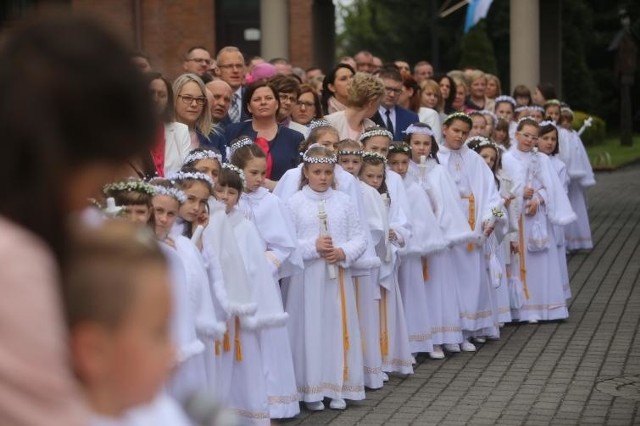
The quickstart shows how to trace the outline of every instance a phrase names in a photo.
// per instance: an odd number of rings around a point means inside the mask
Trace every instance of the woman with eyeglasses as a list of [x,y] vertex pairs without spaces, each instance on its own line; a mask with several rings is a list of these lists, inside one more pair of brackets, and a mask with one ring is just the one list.
[[215,131],[212,122],[210,111],[209,101],[207,97],[207,90],[202,79],[195,74],[187,73],[179,76],[173,83],[173,103],[176,122],[184,124],[188,127],[190,136],[190,149],[200,148],[213,149],[219,152],[223,155],[223,160],[225,153],[223,136]]
[[293,107],[291,117],[293,121],[302,125],[307,126],[311,123],[312,120],[322,118],[322,111],[319,97],[311,85],[304,85],[300,86],[300,94],[299,94],[296,102]]
[[243,107],[252,119],[243,122],[230,124],[225,130],[224,137],[228,145],[235,139],[241,136],[247,136],[257,144],[266,154],[266,165],[265,178],[262,185],[271,191],[277,182],[286,171],[297,166],[299,158],[299,145],[305,139],[301,133],[278,124],[277,116],[281,101],[278,92],[270,82],[265,80],[260,80],[248,86],[243,99]]

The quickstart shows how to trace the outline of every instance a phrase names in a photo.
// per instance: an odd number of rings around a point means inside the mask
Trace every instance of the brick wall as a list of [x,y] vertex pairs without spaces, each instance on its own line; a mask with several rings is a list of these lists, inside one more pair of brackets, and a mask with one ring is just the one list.
[[299,66],[305,69],[312,66],[314,56],[312,34],[312,10],[313,0],[289,0],[289,37],[290,41],[289,46],[289,59],[295,66]]
[[[171,80],[182,72],[182,57],[189,48],[196,45],[202,45],[206,47],[215,55],[212,50],[215,44],[215,0],[191,0],[187,1],[171,0],[141,0],[141,50],[150,56],[153,68],[165,74]],[[136,49],[135,42],[133,0],[113,0],[107,1],[85,0],[72,0],[73,10],[86,11],[108,22],[125,40],[132,48]]]

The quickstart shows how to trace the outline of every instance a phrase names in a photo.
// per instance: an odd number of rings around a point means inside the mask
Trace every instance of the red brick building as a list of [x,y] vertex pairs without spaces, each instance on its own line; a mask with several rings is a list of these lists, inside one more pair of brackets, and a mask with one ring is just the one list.
[[268,60],[274,57],[286,57],[295,65],[305,68],[317,65],[327,69],[333,65],[335,53],[335,12],[332,0],[4,0],[0,6],[0,28],[10,25],[11,17],[22,14],[30,8],[53,4],[73,10],[92,14],[109,23],[133,49],[142,51],[150,56],[153,67],[172,78],[181,72],[182,57],[190,47],[202,45],[214,55],[224,45],[237,45],[245,54],[247,59],[253,56],[261,56]]

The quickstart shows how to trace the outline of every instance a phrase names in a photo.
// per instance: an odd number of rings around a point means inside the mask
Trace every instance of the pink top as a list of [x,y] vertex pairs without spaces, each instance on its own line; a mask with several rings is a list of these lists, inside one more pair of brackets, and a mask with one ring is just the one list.
[[0,403],[0,425],[86,425],[88,421],[87,413],[79,392],[70,370],[70,363],[59,297],[57,293],[57,271],[51,254],[38,239],[18,226],[0,216]]

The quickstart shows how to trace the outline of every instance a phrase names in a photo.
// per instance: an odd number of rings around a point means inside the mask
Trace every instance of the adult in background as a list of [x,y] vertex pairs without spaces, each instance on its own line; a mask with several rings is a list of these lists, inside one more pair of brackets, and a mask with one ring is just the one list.
[[381,70],[378,75],[384,86],[385,92],[378,110],[372,118],[375,123],[386,128],[394,135],[394,140],[401,141],[404,137],[403,131],[411,124],[419,121],[418,114],[398,105],[403,88],[403,80],[399,71],[394,67],[386,67]]
[[472,70],[468,72],[469,91],[465,100],[465,107],[470,110],[484,110],[482,109],[493,111],[495,106],[495,102],[486,96],[487,78],[484,72],[480,70]]
[[323,110],[325,114],[329,114],[346,109],[348,94],[348,88],[351,80],[355,73],[354,68],[347,64],[340,63],[328,73],[323,82],[322,94],[321,101]]
[[487,84],[485,94],[486,97],[494,101],[498,96],[502,95],[501,88],[501,83],[499,78],[495,75],[487,73],[485,75],[487,80]]
[[226,46],[219,51],[216,59],[217,65],[217,76],[228,84],[232,88],[233,92],[229,109],[227,116],[223,121],[224,124],[235,123],[249,119],[244,110],[243,105],[244,88],[243,85],[245,73],[245,66],[244,57],[238,48],[233,46]]
[[381,80],[376,76],[366,73],[355,73],[348,90],[347,108],[325,116],[325,119],[338,131],[340,139],[348,139],[359,140],[360,136],[365,128],[376,125],[370,118],[376,112],[385,93],[384,86]]
[[271,83],[264,80],[260,80],[247,87],[244,107],[251,120],[228,125],[225,131],[225,139],[228,145],[235,139],[241,136],[247,136],[263,149],[267,156],[267,163],[266,178],[263,185],[270,190],[274,189],[276,183],[287,170],[296,166],[299,158],[299,145],[305,139],[301,133],[279,125],[277,119],[277,115],[280,104],[280,99],[277,91]]
[[300,86],[300,90],[296,104],[293,107],[291,116],[292,120],[301,125],[308,126],[314,120],[319,119],[323,116],[320,102],[320,98],[318,95],[310,85],[305,84]]
[[209,71],[212,60],[211,56],[207,49],[201,46],[196,46],[189,49],[184,56],[183,67],[185,73],[192,73],[197,75],[197,77],[210,79]]
[[194,74],[183,74],[176,79],[173,84],[173,90],[174,94],[173,103],[176,121],[186,125],[189,129],[191,150],[200,147],[209,149],[213,148],[218,151],[224,156],[225,147],[223,135],[216,133],[212,125],[209,101],[206,95],[206,88],[202,80]]
[[185,158],[190,150],[190,141],[189,128],[184,124],[175,121],[173,102],[174,97],[171,85],[160,73],[153,72],[148,74],[150,88],[153,102],[155,106],[155,110],[162,123],[160,129],[157,133],[155,145],[151,151],[151,155],[155,171],[158,176],[166,176],[181,169]]
[[548,101],[554,99],[558,99],[557,93],[554,86],[549,83],[539,83],[536,87],[532,94],[531,99],[534,105],[543,106]]
[[270,82],[278,94],[280,105],[277,116],[278,124],[300,133],[306,138],[308,134],[308,128],[292,120],[291,116],[294,106],[297,102],[298,97],[300,93],[300,83],[296,78],[290,75],[277,74],[269,80]]
[[0,143],[5,161],[0,173],[0,277],[2,293],[0,307],[0,425],[88,425],[87,411],[79,394],[71,371],[59,295],[60,271],[66,265],[70,217],[85,208],[89,197],[94,196],[128,158],[146,154],[153,146],[157,123],[145,79],[132,63],[130,53],[117,38],[92,20],[67,14],[54,17],[41,17],[13,25],[3,42],[0,52]]
[[131,58],[133,62],[137,67],[141,71],[144,73],[151,72],[152,69],[149,56],[142,52],[138,51],[133,54]]
[[354,59],[356,63],[356,71],[360,72],[373,73],[373,56],[371,52],[363,50],[354,55]]
[[279,58],[274,58],[268,61],[270,64],[274,65],[276,69],[278,74],[287,75],[287,76],[292,75],[293,71],[292,64],[286,58],[278,57]]
[[211,118],[213,126],[223,131],[223,121],[228,112],[230,105],[233,92],[230,86],[224,80],[213,80],[205,85],[207,90],[211,93],[211,100],[210,105]]
[[434,74],[433,66],[429,62],[422,60],[424,61],[420,61],[414,65],[414,70],[413,77],[419,84],[426,79],[432,78]]
[[457,92],[457,87],[455,82],[453,78],[446,74],[440,76],[436,76],[435,80],[438,82],[441,94],[444,101],[444,113],[447,115],[455,112],[453,105]]
[[403,78],[407,77],[411,77],[411,70],[409,65],[406,61],[402,60],[397,60],[393,62],[396,67],[397,67],[401,74]]

